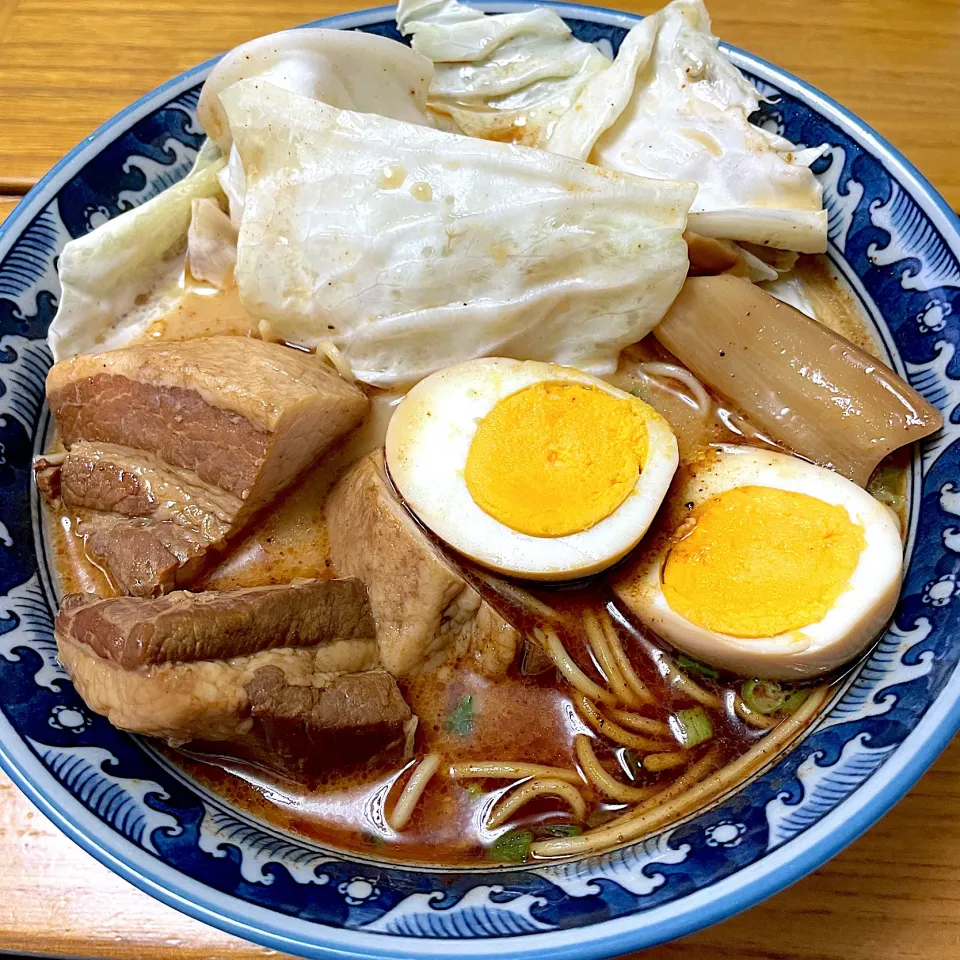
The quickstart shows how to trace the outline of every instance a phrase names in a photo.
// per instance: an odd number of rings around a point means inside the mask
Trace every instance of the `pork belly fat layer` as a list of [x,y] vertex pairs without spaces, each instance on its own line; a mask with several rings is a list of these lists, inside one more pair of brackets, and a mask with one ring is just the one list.
[[[202,480],[192,471],[170,467],[153,454],[117,445],[82,441],[75,443],[59,464],[58,495],[66,506],[93,509],[129,516],[149,517],[160,520],[171,519],[185,526],[210,527],[207,538],[212,542],[222,538],[242,508],[242,501],[236,496]],[[55,468],[44,466],[45,473]]]
[[155,600],[126,597],[104,599],[76,594],[65,598],[54,627],[60,657],[85,703],[119,728],[166,740],[170,744],[236,758],[285,775],[314,780],[335,765],[354,765],[382,755],[399,756],[409,752],[415,721],[392,676],[379,668],[375,629],[363,584],[357,580],[308,580],[289,584],[196,594],[177,593]]

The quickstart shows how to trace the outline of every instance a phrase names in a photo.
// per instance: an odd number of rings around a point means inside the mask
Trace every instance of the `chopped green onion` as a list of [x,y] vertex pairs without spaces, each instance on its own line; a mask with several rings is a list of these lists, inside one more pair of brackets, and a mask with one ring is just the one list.
[[685,655],[678,655],[676,662],[678,667],[683,670],[690,670],[712,679],[717,679],[719,675],[718,671]]
[[446,731],[460,737],[465,737],[473,734],[473,718],[474,714],[473,699],[472,695],[464,695],[458,702],[454,710],[443,726]]
[[749,709],[764,715],[772,715],[783,708],[786,697],[782,688],[776,681],[759,679],[752,679],[744,683],[741,691],[743,699]]
[[466,788],[466,791],[472,800],[476,801],[483,795],[483,791],[479,784],[475,782],[471,782]]
[[705,709],[701,705],[693,708],[680,710],[671,716],[670,725],[675,737],[684,748],[690,748],[713,738],[713,724]]
[[546,826],[542,831],[547,837],[554,838],[561,838],[579,836],[582,832],[581,828],[574,824],[555,824]]
[[522,829],[514,829],[500,836],[494,843],[490,849],[490,856],[497,861],[519,863],[524,862],[528,859],[531,845],[534,839],[533,831]]
[[811,691],[808,688],[794,691],[786,696],[780,709],[782,713],[791,714],[796,712],[809,696]]

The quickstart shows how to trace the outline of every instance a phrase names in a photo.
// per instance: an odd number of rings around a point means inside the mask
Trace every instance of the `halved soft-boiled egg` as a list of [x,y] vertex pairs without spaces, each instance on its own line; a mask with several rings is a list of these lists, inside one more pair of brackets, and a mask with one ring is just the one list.
[[845,477],[791,456],[747,446],[721,445],[679,477],[656,533],[615,577],[613,587],[620,600],[642,623],[687,654],[709,664],[744,675],[775,679],[806,678],[832,670],[856,656],[873,640],[891,616],[899,595],[903,562],[899,525],[888,508]]
[[601,570],[623,557],[644,536],[678,468],[678,444],[667,422],[647,404],[597,378],[568,367],[541,362],[488,358],[462,363],[429,376],[414,387],[396,409],[388,427],[385,445],[388,470],[397,490],[422,523],[457,551],[492,569],[525,578],[559,580],[580,577]]

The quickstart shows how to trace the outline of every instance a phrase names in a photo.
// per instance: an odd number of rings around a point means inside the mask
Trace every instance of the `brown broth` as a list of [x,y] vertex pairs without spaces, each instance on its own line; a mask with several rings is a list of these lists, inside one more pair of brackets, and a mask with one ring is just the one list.
[[221,290],[204,282],[195,280],[187,274],[183,279],[179,296],[169,309],[161,316],[152,321],[139,339],[143,342],[166,341],[175,341],[222,335],[249,336],[261,336],[261,324],[245,310],[241,303],[237,286],[231,285],[227,290]]
[[[479,799],[470,788],[471,781],[458,782],[438,773],[402,833],[394,834],[384,820],[384,797],[395,803],[405,768],[399,770],[378,764],[334,776],[309,790],[227,762],[222,768],[193,757],[184,763],[186,770],[205,785],[264,819],[330,846],[366,853],[373,851],[406,861],[463,863],[475,860],[494,837],[482,829],[481,815],[494,799],[489,791]],[[448,761],[495,757],[572,767],[571,704],[566,694],[552,686],[515,675],[494,683],[467,671],[451,671],[443,676],[431,676],[400,684],[405,697],[419,717],[417,755],[436,750]],[[475,703],[473,733],[461,738],[443,727],[458,700],[469,694]],[[569,817],[552,815],[552,822],[569,822]],[[507,743],[504,731],[512,731]]]
[[[488,831],[483,823],[492,806],[512,785],[507,781],[457,781],[444,774],[449,763],[473,760],[522,761],[574,769],[573,735],[590,729],[577,714],[573,692],[552,666],[531,676],[523,673],[518,662],[507,678],[493,682],[461,668],[445,667],[418,679],[401,681],[402,692],[419,720],[416,757],[435,750],[444,761],[403,832],[396,835],[386,824],[385,813],[396,800],[413,762],[400,769],[379,763],[348,771],[332,771],[327,780],[307,788],[240,764],[162,747],[163,752],[199,783],[274,825],[336,848],[411,862],[469,864],[490,856],[491,843],[505,830]],[[328,492],[345,466],[381,445],[391,411],[402,395],[370,390],[372,409],[364,423],[344,439],[263,518],[242,536],[206,577],[201,587],[220,589],[334,574],[323,506]],[[639,643],[640,630],[617,610],[604,577],[568,586],[550,588],[521,586],[557,613],[551,622],[573,659],[594,682],[606,684],[580,627],[585,611],[606,608],[613,612],[625,650],[635,670],[654,693],[656,703],[642,712],[661,722],[695,703],[664,678]],[[253,327],[232,331],[228,327],[247,322],[233,307],[232,293],[219,294],[195,293],[148,332],[150,338],[175,339],[215,332],[256,333]],[[745,442],[730,429],[724,408],[716,401],[708,418],[696,418],[675,394],[648,383],[639,393],[676,427],[685,461],[717,441]],[[88,560],[76,530],[76,518],[47,512],[47,530],[64,592],[93,591],[105,596],[114,592],[107,577]],[[722,696],[723,708],[710,714],[723,763],[739,756],[766,733],[741,721],[732,707],[741,679],[693,675],[697,682]],[[810,298],[830,315],[828,324],[862,345],[874,346],[845,295],[832,282],[823,261],[802,257],[800,272],[817,294]],[[467,564],[462,571],[483,595],[527,637],[544,619],[497,589],[497,582]],[[537,801],[523,808],[507,825],[542,832],[545,827],[574,824],[563,804]],[[626,352],[615,380],[629,377],[629,364],[649,359],[676,362],[652,337]],[[631,781],[624,749],[600,738],[594,741],[600,762],[623,782]],[[587,786],[581,789],[590,811],[588,826],[598,825],[624,809]],[[463,697],[472,697],[472,730],[451,730],[449,721]],[[671,781],[683,767],[659,775],[632,769],[637,785]],[[708,748],[705,744],[689,751],[694,760]],[[669,649],[658,638],[647,635],[658,647]]]
[[[457,781],[438,772],[403,833],[393,833],[385,822],[384,810],[396,801],[406,770],[377,765],[332,776],[309,790],[230,761],[217,765],[202,758],[166,750],[197,781],[265,820],[329,846],[411,862],[469,864],[484,856],[502,829],[491,831],[483,826],[485,815],[510,786],[508,781]],[[574,769],[573,736],[591,729],[578,717],[570,690],[552,669],[536,677],[523,676],[515,667],[504,680],[491,681],[465,670],[446,668],[431,675],[400,682],[403,695],[419,718],[416,755],[438,752],[445,765],[473,760],[520,761]],[[560,612],[559,632],[581,668],[600,684],[604,681],[576,625],[586,611],[609,599],[600,582],[560,590],[538,589],[534,595]],[[622,634],[633,665],[656,696],[656,705],[643,713],[666,722],[675,711],[697,704],[662,678],[651,661],[629,640],[641,632],[631,624]],[[724,710],[711,712],[715,735],[709,746],[720,744],[723,763],[738,757],[764,734],[737,718],[729,696]],[[535,829],[576,823],[563,806],[550,802],[524,808],[507,826]],[[598,825],[625,809],[625,805],[610,802],[588,787],[582,789],[592,811],[590,825]],[[473,700],[473,729],[469,735],[458,735],[447,728],[447,721],[464,695]],[[485,587],[483,592],[526,631],[542,621]],[[609,770],[626,783],[628,778],[618,757],[624,750],[600,739],[596,751]],[[723,684],[699,677],[705,687],[721,692],[739,687],[739,681]],[[657,774],[640,773],[637,786],[658,782]],[[668,770],[660,778],[666,786],[677,773]],[[690,751],[693,759],[703,754],[705,746]]]
[[[275,826],[336,848],[410,862],[468,864],[489,855],[490,846],[503,829],[490,831],[483,826],[485,815],[510,786],[508,781],[456,781],[439,773],[433,780],[403,833],[394,833],[385,822],[385,809],[395,802],[409,765],[400,769],[379,763],[348,771],[332,771],[328,779],[307,788],[233,760],[213,758],[163,747],[163,752],[200,784]],[[493,682],[466,670],[448,667],[399,685],[418,721],[416,756],[438,751],[445,765],[472,760],[520,761],[574,769],[573,737],[590,729],[578,716],[573,693],[552,667],[540,675],[524,676],[516,664],[507,678]],[[308,478],[211,573],[206,584],[222,587],[286,581],[292,576],[333,575],[329,559],[322,549],[322,510],[317,513],[317,483]],[[576,662],[595,682],[605,683],[579,626],[585,612],[614,603],[602,577],[572,587],[522,587],[556,611],[558,618],[551,622]],[[641,629],[626,622],[620,636],[636,671],[655,694],[656,704],[642,712],[665,722],[676,710],[697,705],[665,680],[635,642]],[[67,530],[68,517],[51,524],[63,588],[74,589],[94,585],[102,596],[113,592],[104,576],[86,560],[80,539]],[[724,763],[740,755],[764,734],[737,718],[728,695],[725,710],[711,712],[715,735],[710,745],[720,744]],[[528,637],[543,621],[523,606],[502,595],[473,568],[464,565],[463,571],[480,592]],[[535,829],[575,824],[563,806],[542,801],[525,807],[507,826]],[[598,825],[625,809],[586,787],[581,790],[591,809],[590,825]],[[447,722],[464,695],[473,698],[473,730],[466,736],[447,730]],[[600,739],[596,751],[608,770],[627,783],[621,748]],[[740,681],[722,684],[698,677],[703,686],[731,694]],[[657,782],[657,776],[641,772],[637,785]],[[669,770],[659,777],[667,785],[677,773]],[[690,751],[695,759],[705,748]]]

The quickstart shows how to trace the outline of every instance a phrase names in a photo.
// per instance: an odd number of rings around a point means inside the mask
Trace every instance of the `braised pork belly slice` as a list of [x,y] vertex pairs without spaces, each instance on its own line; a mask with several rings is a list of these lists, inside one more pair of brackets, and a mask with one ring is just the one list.
[[108,573],[121,592],[137,596],[153,596],[190,583],[205,568],[207,551],[224,549],[229,536],[243,525],[239,521],[244,503],[237,496],[203,481],[192,471],[170,467],[151,454],[116,445],[79,441],[65,454],[38,458],[34,465],[38,487],[48,500],[59,500],[76,519],[76,532],[84,538],[87,556]]
[[75,357],[54,365],[47,378],[47,397],[67,454],[39,458],[35,465],[39,491],[75,513],[90,556],[125,594],[150,597],[192,584],[208,564],[208,553],[217,553],[264,506],[362,418],[368,404],[366,396],[316,357],[290,348],[242,337],[215,337],[168,344],[147,344],[101,354]]
[[362,662],[376,662],[375,628],[363,583],[355,579],[325,580],[321,579],[224,591],[196,593],[177,592],[146,603],[137,598],[121,597],[106,599],[74,594],[64,599],[57,617],[57,630],[125,669],[166,663],[233,658],[275,648],[328,647],[334,643],[359,643],[365,647]]
[[290,684],[281,669],[273,664],[257,667],[252,680],[244,686],[250,701],[256,739],[240,745],[247,748],[240,758],[255,761],[262,755],[270,756],[283,772],[297,780],[308,778],[317,765],[336,768],[350,767],[360,759],[387,754],[408,758],[412,753],[416,722],[392,675],[381,669],[337,676],[310,686]]
[[240,513],[243,503],[238,496],[202,480],[192,471],[170,467],[152,454],[113,444],[79,441],[74,444],[68,453],[48,458],[39,458],[35,465],[37,480],[42,492],[54,493],[68,506],[110,512],[129,517],[149,517],[159,520],[173,520],[183,525],[201,528],[206,524],[212,528],[206,536],[212,540],[221,537]]
[[409,752],[416,723],[392,676],[379,668],[374,623],[363,584],[355,580],[311,580],[289,584],[193,594],[179,591],[157,599],[72,595],[65,598],[54,624],[59,656],[85,703],[119,728],[225,756],[235,757],[289,777],[317,777],[331,764],[362,763],[378,755],[403,756]]
[[395,676],[413,675],[446,662],[461,662],[487,676],[503,675],[515,658],[519,634],[471,586],[417,524],[396,495],[387,477],[381,451],[362,458],[334,487],[326,505],[332,560],[339,575],[359,578],[366,584],[377,628],[382,665]]
[[159,521],[147,518],[128,518],[98,511],[80,510],[75,512],[77,534],[83,537],[87,558],[107,573],[118,592],[140,597],[155,597],[180,587],[187,586],[200,577],[208,565],[208,548],[220,546],[223,541],[211,542],[197,535],[194,529],[169,520]]

